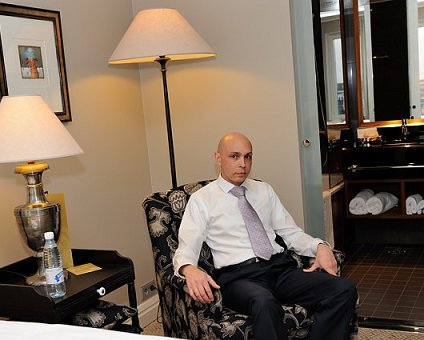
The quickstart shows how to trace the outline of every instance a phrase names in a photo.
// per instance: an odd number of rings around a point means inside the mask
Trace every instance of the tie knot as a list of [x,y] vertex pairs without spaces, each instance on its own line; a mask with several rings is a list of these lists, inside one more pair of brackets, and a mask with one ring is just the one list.
[[243,186],[234,186],[230,191],[230,193],[239,198],[245,196],[245,187]]

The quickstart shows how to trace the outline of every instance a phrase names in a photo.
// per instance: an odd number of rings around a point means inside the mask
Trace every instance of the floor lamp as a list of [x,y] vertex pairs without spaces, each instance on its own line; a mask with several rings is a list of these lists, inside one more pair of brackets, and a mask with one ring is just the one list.
[[174,189],[177,185],[177,181],[170,111],[166,74],[166,65],[169,60],[183,60],[212,57],[216,55],[212,49],[183,17],[179,12],[174,9],[162,9],[152,9],[140,11],[135,18],[119,43],[109,60],[109,64],[120,64],[150,62],[158,62],[161,66],[167,130],[172,183]]

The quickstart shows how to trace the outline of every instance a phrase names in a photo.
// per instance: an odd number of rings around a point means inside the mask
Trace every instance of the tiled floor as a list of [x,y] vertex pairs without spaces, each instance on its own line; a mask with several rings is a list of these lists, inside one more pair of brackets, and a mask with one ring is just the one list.
[[424,246],[396,246],[374,245],[355,245],[345,251],[347,255],[345,264],[342,270],[342,275],[351,279],[357,283],[360,299],[360,305],[358,313],[359,318],[373,318],[394,321],[404,321],[418,325],[424,326]]

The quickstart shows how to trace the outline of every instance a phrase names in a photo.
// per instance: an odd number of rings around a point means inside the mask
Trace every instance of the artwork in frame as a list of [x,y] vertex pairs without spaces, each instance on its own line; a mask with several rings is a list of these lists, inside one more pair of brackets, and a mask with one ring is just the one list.
[[72,121],[71,116],[68,87],[65,66],[65,61],[62,37],[60,15],[59,11],[19,6],[10,4],[0,3],[0,98],[7,95],[11,96],[18,95],[41,95],[61,121]]

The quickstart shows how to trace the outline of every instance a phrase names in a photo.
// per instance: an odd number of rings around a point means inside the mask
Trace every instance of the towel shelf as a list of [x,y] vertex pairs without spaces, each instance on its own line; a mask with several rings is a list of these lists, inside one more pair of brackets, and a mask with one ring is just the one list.
[[[419,147],[368,147],[346,148],[342,150],[342,159],[345,194],[344,203],[345,207],[344,230],[346,237],[357,243],[384,244],[413,244],[424,245],[424,213],[408,215],[406,209],[406,200],[409,195],[418,194],[424,196],[424,144]],[[390,192],[398,198],[398,205],[382,214],[374,215],[370,214],[362,215],[352,215],[349,210],[349,202],[362,190],[367,188],[376,192]]]
[[[424,219],[424,214],[418,214],[408,215],[406,212],[406,198],[411,195],[416,194],[421,194],[424,198],[424,179],[415,178],[413,179],[383,179],[379,180],[371,179],[362,179],[344,180],[345,190],[346,216],[349,219]],[[399,199],[398,206],[384,213],[377,215],[373,215],[369,214],[365,215],[354,215],[349,212],[349,203],[362,189],[371,189],[376,193],[385,191],[393,194]]]

